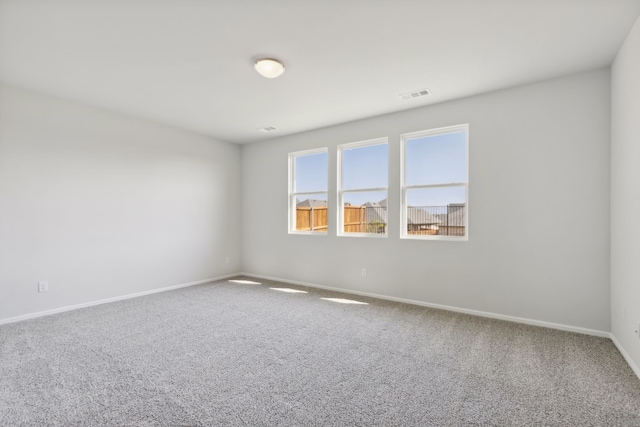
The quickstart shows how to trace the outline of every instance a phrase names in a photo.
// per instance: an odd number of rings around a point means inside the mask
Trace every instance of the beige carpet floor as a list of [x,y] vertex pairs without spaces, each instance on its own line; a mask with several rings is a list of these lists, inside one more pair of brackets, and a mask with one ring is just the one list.
[[[255,284],[221,281],[0,326],[0,426],[508,426],[640,426],[640,383],[610,340],[420,307],[265,281]],[[346,304],[321,298],[342,298],[367,304]],[[307,292],[292,293],[270,288],[285,288]]]

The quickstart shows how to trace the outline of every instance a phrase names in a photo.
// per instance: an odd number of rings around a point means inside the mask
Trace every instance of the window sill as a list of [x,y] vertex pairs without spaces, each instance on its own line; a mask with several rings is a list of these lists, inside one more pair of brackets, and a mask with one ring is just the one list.
[[431,235],[427,236],[413,235],[401,235],[399,239],[408,240],[412,240],[435,241],[451,241],[464,242],[468,241],[468,236],[435,236]]
[[328,234],[328,232],[321,232],[301,231],[289,231],[288,234],[291,235],[300,235],[319,236],[327,236]]
[[337,237],[348,237],[367,238],[387,238],[389,234],[383,234],[363,233],[342,233],[337,235],[339,236]]

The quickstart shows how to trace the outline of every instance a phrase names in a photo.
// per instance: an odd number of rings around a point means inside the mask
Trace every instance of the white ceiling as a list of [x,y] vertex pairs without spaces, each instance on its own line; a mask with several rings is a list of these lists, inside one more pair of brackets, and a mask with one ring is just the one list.
[[[26,0],[0,1],[0,82],[181,127],[233,142],[246,143],[424,105],[609,65],[640,12],[640,0],[216,0],[102,0]],[[278,79],[264,79],[251,67],[256,57],[276,57],[286,64],[286,73]],[[428,87],[433,95],[413,100],[402,100],[398,95]],[[278,128],[265,134],[256,129],[269,126]]]

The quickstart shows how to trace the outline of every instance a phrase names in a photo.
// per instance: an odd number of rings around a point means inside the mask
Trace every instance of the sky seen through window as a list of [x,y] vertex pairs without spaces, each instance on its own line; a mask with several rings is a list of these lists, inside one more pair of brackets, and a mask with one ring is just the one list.
[[[406,140],[406,148],[405,185],[446,184],[457,182],[467,182],[466,132],[455,132]],[[353,189],[387,187],[389,169],[388,160],[388,144],[379,144],[370,146],[352,148],[343,150],[343,190]],[[321,153],[295,157],[295,192],[328,191],[328,153]],[[427,189],[408,189],[407,200],[409,206],[446,206],[452,203],[465,203],[465,187],[440,187]],[[361,193],[347,193],[344,200],[354,205],[361,205],[367,202],[380,202],[386,195],[382,192],[365,192]],[[298,201],[302,201],[307,198],[318,199],[325,199],[324,195],[312,195],[308,197],[301,195]]]

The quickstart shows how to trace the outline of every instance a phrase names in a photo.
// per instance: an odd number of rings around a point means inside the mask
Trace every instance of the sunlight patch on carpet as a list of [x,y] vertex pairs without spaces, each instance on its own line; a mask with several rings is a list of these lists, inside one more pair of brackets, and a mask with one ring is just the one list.
[[258,285],[262,285],[260,284],[262,283],[248,280],[237,280],[233,279],[235,280],[229,280],[229,282],[241,284],[247,284]]
[[334,302],[345,304],[355,304],[368,305],[368,303],[348,299],[338,298],[321,298],[321,299]]
[[274,287],[270,288],[269,289],[282,292],[293,293],[309,293],[306,291],[299,290],[288,288],[272,288]]

